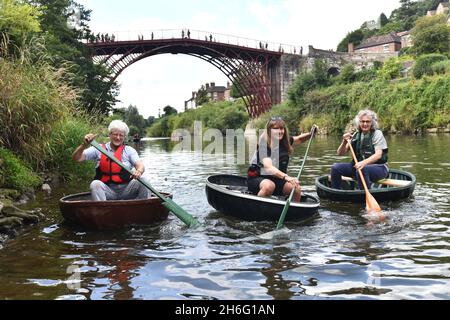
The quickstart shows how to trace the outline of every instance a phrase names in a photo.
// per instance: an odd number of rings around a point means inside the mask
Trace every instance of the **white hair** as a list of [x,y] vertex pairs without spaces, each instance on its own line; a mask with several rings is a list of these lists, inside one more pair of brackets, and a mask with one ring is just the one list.
[[120,131],[124,133],[125,136],[127,136],[129,132],[129,128],[128,128],[127,124],[120,120],[112,120],[108,127],[109,134],[110,133],[115,129]]
[[355,128],[360,128],[360,119],[364,116],[368,116],[370,117],[372,121],[371,125],[371,129],[376,130],[378,129],[378,119],[376,113],[368,109],[366,109],[358,112],[357,116],[355,117],[354,122]]

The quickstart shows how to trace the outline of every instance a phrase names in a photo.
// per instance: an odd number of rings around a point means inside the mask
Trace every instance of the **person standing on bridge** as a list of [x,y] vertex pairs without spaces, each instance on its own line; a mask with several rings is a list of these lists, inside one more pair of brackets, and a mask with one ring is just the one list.
[[310,132],[294,136],[290,136],[285,121],[280,117],[273,117],[267,122],[265,132],[261,135],[255,152],[251,160],[251,164],[248,170],[248,177],[247,182],[249,191],[260,196],[267,197],[273,195],[289,195],[295,188],[293,200],[300,201],[301,197],[301,190],[298,178],[287,175],[287,170],[289,162],[289,157],[292,153],[294,149],[293,147],[310,139],[314,132],[318,128],[314,123]]
[[128,126],[120,120],[113,120],[108,127],[110,142],[101,145],[106,150],[110,152],[129,169],[133,168],[133,173],[130,177],[129,173],[113,162],[99,151],[93,147],[89,147],[90,142],[97,136],[91,133],[86,134],[84,138],[84,142],[75,150],[72,156],[74,161],[79,162],[91,160],[96,161],[96,175],[90,186],[92,201],[118,200],[139,199],[147,199],[151,195],[148,189],[136,179],[139,178],[145,182],[149,182],[149,176],[144,174],[145,167],[136,150],[130,146],[125,145],[124,143],[129,132]]

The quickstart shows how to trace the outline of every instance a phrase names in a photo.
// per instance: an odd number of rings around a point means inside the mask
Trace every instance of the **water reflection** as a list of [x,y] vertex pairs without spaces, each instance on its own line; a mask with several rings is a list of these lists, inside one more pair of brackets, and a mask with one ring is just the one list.
[[[424,137],[388,136],[390,166],[412,172],[418,179],[413,197],[405,201],[382,203],[382,209],[389,216],[385,223],[370,226],[362,216],[365,204],[349,204],[323,200],[317,217],[307,222],[286,224],[290,232],[270,240],[258,237],[275,229],[275,222],[248,222],[225,216],[208,205],[204,192],[205,180],[209,175],[218,173],[245,174],[247,164],[238,164],[233,154],[203,154],[189,150],[176,150],[175,143],[166,139],[142,141],[136,146],[152,176],[152,185],[159,190],[172,192],[176,203],[198,218],[203,226],[189,230],[174,214],[159,225],[132,228],[111,232],[93,232],[66,226],[62,222],[57,203],[60,196],[86,190],[89,183],[57,189],[47,198],[40,194],[35,202],[27,204],[30,208],[39,208],[46,217],[37,228],[31,229],[0,251],[0,299],[290,299],[450,299],[450,273],[449,229],[450,221],[450,165],[448,161],[450,136],[432,135]],[[311,146],[308,158],[300,180],[306,192],[315,193],[314,178],[328,172],[334,161],[347,161],[334,155],[339,138],[317,137]],[[300,168],[306,145],[293,155],[289,169],[295,175]]]

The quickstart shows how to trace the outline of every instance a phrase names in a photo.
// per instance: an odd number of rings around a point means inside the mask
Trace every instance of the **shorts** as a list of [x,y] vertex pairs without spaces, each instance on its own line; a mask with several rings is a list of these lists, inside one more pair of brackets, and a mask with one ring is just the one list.
[[278,177],[268,176],[258,176],[256,177],[248,177],[247,181],[247,185],[250,192],[257,194],[260,190],[260,184],[263,180],[268,179],[274,182],[275,184],[275,189],[273,195],[283,195],[283,188],[286,182],[284,179],[276,178]]

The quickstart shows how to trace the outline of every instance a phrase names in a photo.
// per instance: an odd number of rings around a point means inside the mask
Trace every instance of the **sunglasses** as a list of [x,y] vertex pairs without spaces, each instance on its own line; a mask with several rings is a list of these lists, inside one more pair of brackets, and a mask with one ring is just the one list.
[[271,119],[269,120],[274,121],[283,120],[282,117],[277,116],[275,117],[271,117]]

